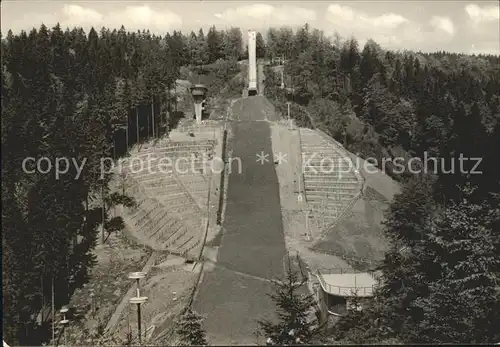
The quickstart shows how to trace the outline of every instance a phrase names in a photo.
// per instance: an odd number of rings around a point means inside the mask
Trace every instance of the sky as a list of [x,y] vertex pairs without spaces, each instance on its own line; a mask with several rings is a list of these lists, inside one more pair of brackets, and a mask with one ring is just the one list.
[[10,29],[15,33],[21,30],[29,30],[42,24],[51,27],[59,22],[63,28],[80,26],[85,29],[106,27],[119,29],[123,23],[127,30],[149,29],[151,33],[163,34],[175,30],[198,31],[200,27],[206,31],[212,24],[219,28],[239,27],[243,30],[253,29],[265,33],[269,27],[289,26],[294,28],[308,23],[310,27],[322,30],[328,37],[337,32],[343,37],[355,36],[362,46],[370,37],[387,49],[432,51],[441,50],[464,53],[479,53],[500,54],[500,35],[499,6],[497,1],[476,2],[462,1],[343,1],[339,2],[321,1],[289,1],[269,2],[200,0],[196,1],[151,1],[147,2],[117,1],[68,1],[2,0],[1,5],[1,29],[4,34]]

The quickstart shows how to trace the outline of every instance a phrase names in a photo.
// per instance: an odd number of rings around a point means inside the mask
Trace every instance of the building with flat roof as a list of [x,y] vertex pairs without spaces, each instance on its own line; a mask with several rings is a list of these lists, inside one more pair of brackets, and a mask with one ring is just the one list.
[[368,273],[345,273],[343,274],[320,274],[321,278],[320,283],[324,288],[324,291],[331,295],[343,297],[352,297],[356,292],[358,297],[369,297],[373,296],[373,290],[376,282],[372,275]]
[[[323,322],[327,320],[329,316],[341,316],[345,314],[350,310],[354,309],[361,310],[368,305],[373,295],[374,290],[378,282],[371,273],[335,273],[323,274],[318,271],[316,275],[319,285],[317,288],[317,298],[321,310]],[[353,307],[352,299],[356,295],[358,299],[358,307]]]

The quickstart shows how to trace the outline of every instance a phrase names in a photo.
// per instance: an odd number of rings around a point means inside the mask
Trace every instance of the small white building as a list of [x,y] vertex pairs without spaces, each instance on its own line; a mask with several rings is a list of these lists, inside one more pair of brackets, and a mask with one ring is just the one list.
[[[328,320],[328,316],[341,316],[345,314],[350,310],[354,309],[361,310],[368,305],[373,295],[374,290],[378,282],[371,273],[347,273],[323,274],[318,271],[316,276],[319,282],[317,293],[317,298],[321,311],[323,321]],[[358,299],[358,307],[353,307],[352,299],[356,295]]]

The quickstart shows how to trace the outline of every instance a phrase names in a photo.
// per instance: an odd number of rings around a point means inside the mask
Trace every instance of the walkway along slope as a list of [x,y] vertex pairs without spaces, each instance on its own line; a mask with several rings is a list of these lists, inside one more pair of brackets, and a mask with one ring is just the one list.
[[[232,158],[241,158],[242,172],[238,172],[237,163],[233,161],[233,169],[229,176],[226,213],[223,225],[224,232],[215,267],[206,271],[193,307],[199,312],[207,315],[204,326],[211,344],[247,344],[256,342],[255,333],[258,327],[256,320],[273,317],[277,309],[266,294],[272,291],[271,283],[257,278],[270,279],[283,275],[283,257],[285,253],[285,246],[280,204],[278,179],[274,167],[269,123],[262,120],[276,120],[276,116],[266,110],[268,101],[261,96],[239,99],[233,106],[234,121],[229,124],[232,128],[233,139]],[[257,154],[262,152],[268,154],[266,163],[257,162]]]

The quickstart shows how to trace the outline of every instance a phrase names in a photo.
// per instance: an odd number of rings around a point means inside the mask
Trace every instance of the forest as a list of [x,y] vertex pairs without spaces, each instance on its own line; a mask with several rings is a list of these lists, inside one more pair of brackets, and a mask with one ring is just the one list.
[[[181,115],[171,92],[182,67],[191,67],[198,74],[213,74],[208,93],[215,94],[238,70],[237,61],[245,56],[241,29],[217,30],[214,26],[205,34],[201,28],[198,33],[184,34],[178,31],[157,37],[148,31],[130,32],[123,27],[119,30],[103,28],[98,32],[93,27],[87,34],[81,28],[63,29],[58,25],[50,29],[43,25],[37,29],[15,35],[9,31],[1,40],[2,65],[2,176],[3,310],[4,339],[14,345],[40,345],[50,328],[36,323],[40,310],[51,303],[51,296],[54,291],[56,309],[67,303],[73,292],[85,283],[95,261],[92,251],[99,240],[99,231],[103,225],[107,234],[123,228],[121,217],[111,218],[109,211],[113,205],[135,203],[130,197],[109,193],[108,185],[110,174],[101,177],[100,159],[104,157],[113,158],[125,155],[127,148],[154,137],[162,136],[170,130]],[[32,173],[23,170],[23,160],[29,157],[37,158],[48,157],[53,164],[57,158],[68,158],[80,163],[86,159],[80,176],[72,164],[67,173],[56,179],[53,170],[44,175],[37,170]]]
[[[337,35],[330,40],[319,30],[311,29],[307,24],[295,32],[288,28],[271,28],[266,36],[266,53],[269,58],[284,57],[285,90],[280,88],[281,75],[268,66],[266,77],[266,95],[285,116],[287,102],[291,102],[291,116],[299,125],[323,129],[352,152],[364,158],[375,158],[380,165],[382,158],[441,158],[445,167],[428,162],[428,169],[397,172],[390,165],[378,167],[403,184],[402,194],[396,196],[388,212],[384,232],[393,245],[378,269],[382,271],[381,285],[375,296],[375,304],[368,310],[354,311],[342,319],[331,334],[332,341],[352,343],[495,343],[500,341],[500,181],[500,95],[500,56],[474,56],[445,52],[428,53],[386,51],[371,39],[361,49],[356,38],[343,39]],[[464,162],[463,168],[459,168],[458,157],[476,159]]]
[[[496,159],[500,158],[500,69],[498,56],[474,56],[445,52],[431,53],[386,51],[370,39],[361,50],[355,38],[328,37],[323,33],[306,25],[294,32],[291,28],[273,28],[257,37],[258,58],[285,57],[285,89],[278,88],[282,78],[269,66],[266,70],[266,95],[283,114],[288,100],[292,102],[292,115],[300,125],[321,128],[362,158],[439,156],[448,163],[456,157],[481,158],[478,175],[469,174],[476,162],[466,162],[464,170],[441,169],[419,174],[398,173],[390,166],[381,168],[403,185],[403,193],[397,196],[386,216],[385,234],[394,243],[380,266],[383,281],[376,293],[374,305],[368,310],[350,312],[329,334],[327,341],[354,343],[485,343],[500,342],[500,207],[500,167]],[[48,328],[37,324],[38,313],[50,302],[54,287],[57,308],[66,303],[76,288],[84,284],[95,261],[91,253],[99,239],[100,226],[109,233],[120,229],[122,222],[107,213],[114,204],[134,202],[130,197],[109,194],[107,186],[111,176],[100,178],[100,158],[124,155],[128,146],[168,133],[179,116],[170,92],[183,67],[194,66],[200,74],[222,61],[227,68],[217,70],[213,93],[238,70],[236,62],[246,56],[240,28],[183,33],[178,31],[159,36],[146,32],[107,29],[95,30],[49,28],[43,25],[39,29],[2,36],[2,157],[3,327],[4,339],[14,345],[40,345]],[[23,159],[29,157],[66,157],[87,162],[77,180],[74,168],[57,180],[53,175],[22,172]]]

